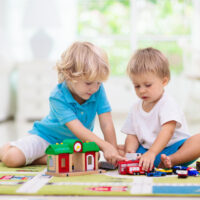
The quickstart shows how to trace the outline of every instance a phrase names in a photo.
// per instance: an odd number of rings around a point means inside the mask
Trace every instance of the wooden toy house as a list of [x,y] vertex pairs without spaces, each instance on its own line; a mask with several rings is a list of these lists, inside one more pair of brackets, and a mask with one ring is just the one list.
[[98,170],[98,156],[99,148],[96,144],[95,142],[84,142],[84,144],[81,140],[75,139],[68,139],[63,141],[63,142],[64,143],[48,145],[50,146],[46,149],[47,159],[47,170],[46,174],[50,175],[59,176],[71,176],[89,174],[101,173],[102,171],[103,170]]

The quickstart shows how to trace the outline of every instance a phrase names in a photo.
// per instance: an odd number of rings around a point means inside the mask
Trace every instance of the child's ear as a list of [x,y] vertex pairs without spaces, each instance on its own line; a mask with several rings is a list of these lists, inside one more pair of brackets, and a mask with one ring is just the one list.
[[169,78],[168,77],[164,77],[163,80],[163,85],[166,86],[168,84],[169,80]]

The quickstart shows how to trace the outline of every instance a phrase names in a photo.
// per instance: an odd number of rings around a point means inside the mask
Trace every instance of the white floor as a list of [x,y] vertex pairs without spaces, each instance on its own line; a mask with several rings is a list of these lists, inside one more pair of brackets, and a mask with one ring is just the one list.
[[102,197],[92,196],[91,197],[85,196],[80,197],[80,196],[44,196],[11,196],[7,195],[9,196],[0,196],[0,199],[3,200],[56,200],[72,200],[70,199],[77,200],[97,200],[101,199],[108,200],[144,200],[148,199],[149,200],[184,200],[199,199],[199,197],[104,197],[106,196]]
[[104,197],[106,196],[102,197],[92,196],[91,197],[85,196],[11,196],[7,195],[9,196],[0,196],[0,199],[3,200],[56,200],[72,200],[70,199],[77,200],[98,200],[102,199],[107,200],[148,200],[146,199],[151,200],[189,200],[194,199],[192,200],[199,199],[199,197]]

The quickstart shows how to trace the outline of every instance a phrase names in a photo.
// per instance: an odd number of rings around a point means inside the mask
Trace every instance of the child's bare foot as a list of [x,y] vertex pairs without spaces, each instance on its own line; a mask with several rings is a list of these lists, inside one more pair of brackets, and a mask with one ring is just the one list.
[[157,166],[160,168],[172,168],[172,163],[170,157],[164,154],[161,154],[161,161],[159,165]]

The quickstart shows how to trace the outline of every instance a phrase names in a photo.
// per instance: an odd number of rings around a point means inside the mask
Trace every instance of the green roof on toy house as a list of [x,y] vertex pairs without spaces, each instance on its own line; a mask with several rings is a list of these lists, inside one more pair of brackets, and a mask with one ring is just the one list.
[[56,155],[64,153],[68,153],[70,154],[74,153],[74,143],[78,141],[83,145],[82,153],[94,151],[97,152],[100,150],[98,146],[95,142],[84,142],[84,144],[81,140],[75,139],[67,139],[62,142],[64,143],[57,144],[52,144],[48,146],[45,152],[47,154]]

